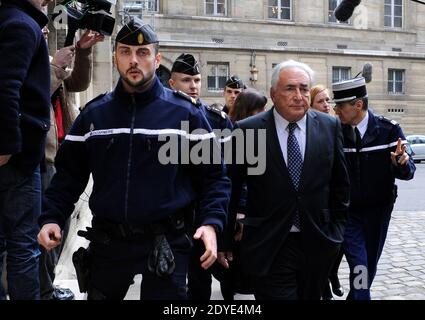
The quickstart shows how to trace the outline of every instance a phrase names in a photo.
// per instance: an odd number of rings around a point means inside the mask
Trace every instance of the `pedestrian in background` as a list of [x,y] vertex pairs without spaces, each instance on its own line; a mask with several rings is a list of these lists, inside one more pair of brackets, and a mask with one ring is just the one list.
[[[0,125],[0,279],[3,267],[3,257],[7,252],[7,278],[9,299],[18,300],[35,300],[40,298],[39,269],[39,247],[37,241],[37,234],[39,230],[37,223],[41,208],[41,196],[40,163],[43,158],[45,138],[50,126],[49,114],[50,96],[50,82],[48,50],[41,30],[49,20],[42,10],[50,1],[36,0],[2,0],[0,8]],[[0,299],[6,299],[4,289],[0,285]]]
[[[104,40],[104,36],[89,30],[85,30],[76,45],[65,47],[58,50],[53,57],[50,57],[50,68],[51,84],[50,88],[51,100],[50,116],[51,122],[50,128],[47,135],[44,159],[41,166],[41,171],[42,193],[47,189],[55,172],[54,161],[59,147],[72,125],[79,112],[79,108],[75,104],[71,95],[74,92],[81,92],[87,90],[90,84],[92,75],[92,47],[97,43]],[[62,235],[62,241],[61,245],[49,251],[45,250],[41,245],[40,266],[40,294],[42,300],[72,300],[74,296],[73,292],[69,289],[53,285],[55,277],[55,268],[57,264],[65,241],[68,233],[70,220],[68,220],[65,225]],[[46,42],[48,39],[48,35],[49,31],[47,26],[43,28],[43,32]]]

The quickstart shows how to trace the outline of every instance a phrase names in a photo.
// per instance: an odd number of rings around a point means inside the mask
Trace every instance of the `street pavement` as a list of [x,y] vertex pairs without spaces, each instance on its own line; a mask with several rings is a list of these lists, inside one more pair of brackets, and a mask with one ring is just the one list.
[[[425,300],[425,172],[425,163],[417,164],[417,170],[414,181],[398,181],[399,189],[399,196],[393,212],[385,247],[379,263],[376,277],[371,289],[372,299],[381,300]],[[348,281],[349,269],[344,257],[339,270],[340,281],[345,290],[345,296],[336,300],[345,299],[349,289]],[[77,299],[85,299],[85,295],[78,293],[78,286],[75,279],[57,279],[56,284],[73,289]],[[130,288],[126,296],[126,300],[138,300],[139,296],[141,276],[137,275],[134,284]],[[213,285],[212,300],[222,300],[218,282],[214,280]],[[235,299],[253,299],[253,295],[242,295],[236,294]]]

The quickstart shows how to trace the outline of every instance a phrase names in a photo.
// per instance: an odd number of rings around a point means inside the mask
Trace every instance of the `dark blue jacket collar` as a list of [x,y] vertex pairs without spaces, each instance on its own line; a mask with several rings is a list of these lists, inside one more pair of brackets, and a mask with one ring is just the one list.
[[152,101],[163,93],[164,88],[162,84],[156,76],[154,80],[150,86],[146,91],[139,93],[135,93],[131,94],[124,90],[123,86],[122,79],[120,78],[115,88],[114,93],[114,98],[127,101],[128,103],[132,103],[132,96],[134,96],[135,100],[137,106],[141,105],[145,105]]
[[[369,114],[367,129],[364,136],[363,137],[361,142],[361,146],[366,146],[377,138],[379,134],[379,124],[376,119],[376,117],[373,113],[372,111],[368,110],[368,116]],[[351,125],[345,124],[343,124],[343,128],[344,136],[345,139],[349,139],[349,145],[354,145],[354,141],[352,141],[351,136],[352,135],[348,132],[351,130]],[[344,143],[345,147],[346,145],[347,147],[348,143]]]
[[39,24],[40,28],[43,28],[48,22],[48,17],[41,11],[28,2],[28,0],[1,0],[2,6],[16,7],[19,8],[29,15],[31,17]]

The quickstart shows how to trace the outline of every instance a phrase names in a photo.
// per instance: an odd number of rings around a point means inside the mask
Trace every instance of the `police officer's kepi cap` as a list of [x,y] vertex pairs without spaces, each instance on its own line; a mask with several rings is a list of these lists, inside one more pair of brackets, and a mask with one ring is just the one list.
[[159,42],[156,34],[150,25],[146,24],[140,19],[136,17],[134,17],[121,28],[116,37],[116,41],[123,44],[136,46],[141,45],[145,45]]
[[225,85],[227,87],[234,89],[244,89],[245,87],[245,86],[242,80],[236,75],[232,75],[227,81]]
[[338,103],[348,102],[356,99],[368,97],[367,96],[366,84],[364,76],[332,84],[332,88],[334,97],[333,102]]
[[175,61],[172,67],[171,72],[176,72],[186,74],[191,76],[200,74],[200,70],[198,62],[192,54],[182,53]]

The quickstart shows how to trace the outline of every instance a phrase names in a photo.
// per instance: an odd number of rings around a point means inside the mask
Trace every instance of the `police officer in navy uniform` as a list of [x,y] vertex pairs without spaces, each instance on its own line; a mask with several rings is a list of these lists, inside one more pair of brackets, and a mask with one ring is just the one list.
[[[189,95],[196,100],[205,114],[208,121],[213,129],[218,129],[220,130],[229,129],[229,135],[232,128],[232,123],[225,112],[207,105],[199,98],[201,90],[201,76],[199,64],[192,54],[183,53],[176,58],[171,70],[171,77],[169,81],[170,88],[181,91]],[[212,268],[205,270],[199,265],[199,260],[205,249],[202,241],[195,241],[193,249],[190,256],[188,272],[188,299],[205,301],[210,300],[211,294],[212,274],[220,281],[222,294],[225,300],[233,300],[233,290],[226,276],[229,272],[225,272],[223,267],[216,262]],[[198,225],[200,221],[195,221],[194,228]],[[226,139],[224,134],[217,138]]]
[[246,87],[242,80],[236,75],[233,75],[229,77],[229,78],[226,82],[223,94],[225,101],[225,106],[223,107],[223,111],[227,114],[229,114],[230,109],[232,109],[235,101],[237,97]]
[[345,81],[332,84],[335,106],[335,111],[343,124],[344,144],[344,151],[347,161],[351,184],[349,218],[345,232],[343,248],[350,268],[350,290],[347,299],[362,300],[371,300],[370,289],[377,270],[377,266],[385,241],[393,207],[397,196],[397,187],[394,179],[409,180],[413,178],[415,170],[414,162],[405,151],[405,137],[398,123],[375,114],[368,110],[368,97],[364,78],[360,77]]
[[222,130],[226,128],[230,130],[232,129],[232,123],[225,112],[216,108],[210,106],[204,103],[200,98],[202,80],[200,70],[199,63],[192,54],[183,53],[177,57],[177,58],[173,64],[171,71],[171,77],[169,81],[170,88],[181,91],[194,98],[201,107],[205,114],[213,130],[214,129],[220,129]]
[[[186,233],[187,216],[192,217],[194,201],[199,201],[200,205],[197,218],[200,223],[193,237],[202,240],[206,249],[199,262],[207,270],[214,262],[217,256],[216,233],[221,231],[226,220],[230,186],[223,162],[216,164],[211,159],[198,165],[193,164],[191,157],[188,164],[179,159],[187,158],[183,148],[177,148],[179,162],[163,162],[165,144],[177,141],[179,147],[187,142],[189,152],[200,142],[214,142],[214,135],[201,110],[187,95],[164,88],[155,75],[155,69],[159,66],[161,56],[158,52],[158,39],[153,29],[138,18],[134,18],[117,33],[114,60],[121,77],[113,92],[96,98],[87,104],[61,146],[56,159],[57,172],[45,194],[43,212],[39,222],[42,227],[38,237],[40,243],[48,250],[60,243],[60,232],[92,173],[94,185],[89,204],[93,214],[92,227],[79,233],[91,241],[87,253],[76,258],[88,256],[88,276],[78,281],[88,291],[88,299],[123,299],[136,274],[143,274],[141,299],[187,299],[186,282],[187,266],[192,243]],[[201,186],[195,188],[194,180]],[[80,273],[86,276],[86,269]]]

